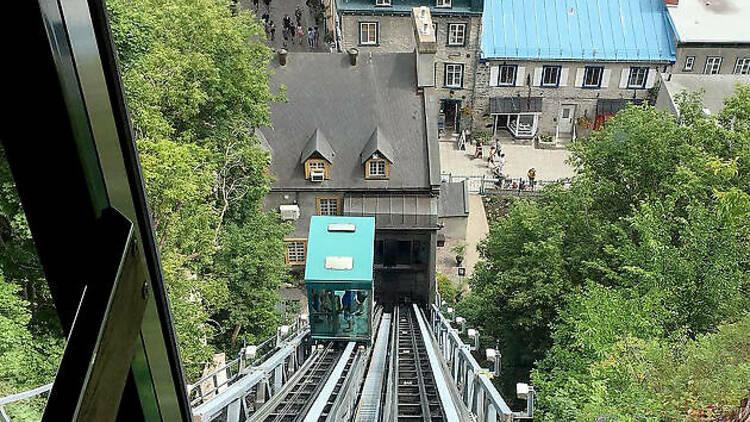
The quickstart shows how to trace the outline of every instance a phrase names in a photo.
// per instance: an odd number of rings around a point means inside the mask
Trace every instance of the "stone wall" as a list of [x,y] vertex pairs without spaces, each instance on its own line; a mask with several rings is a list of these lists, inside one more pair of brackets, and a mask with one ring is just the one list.
[[[436,86],[433,92],[436,98],[441,99],[453,98],[462,100],[462,107],[467,106],[471,107],[471,103],[481,24],[481,16],[457,16],[437,15],[433,14],[433,23],[437,24],[437,51],[435,57],[435,78]],[[383,53],[393,52],[412,53],[415,48],[411,15],[355,15],[347,13],[341,14],[342,46],[345,50],[354,47],[359,50],[361,59],[366,59],[369,52],[376,52]],[[459,63],[464,65],[463,88],[447,88],[443,87],[444,77],[444,63]],[[378,46],[359,46],[359,22],[378,22],[379,27]],[[464,46],[447,46],[447,31],[449,23],[467,23],[467,38]],[[462,127],[468,126],[468,117],[462,123]]]
[[[721,74],[733,74],[738,57],[745,58],[750,58],[750,45],[738,46],[724,46],[718,45],[710,46],[693,46],[687,44],[678,46],[676,63],[672,67],[672,73],[689,73],[700,74],[704,72],[707,56],[721,56],[723,59],[720,71]],[[686,56],[695,56],[694,66],[692,71],[684,71]]]
[[[653,63],[573,62],[485,61],[478,64],[476,76],[476,93],[474,105],[475,114],[474,129],[492,128],[492,121],[489,115],[489,100],[493,97],[542,97],[542,112],[539,119],[539,135],[555,135],[557,120],[561,104],[576,104],[575,117],[585,116],[592,120],[596,117],[597,99],[647,99],[649,89],[635,89],[619,88],[623,70],[629,71],[631,66],[649,66],[654,76],[654,81],[659,81],[658,72],[663,71],[665,65],[654,65]],[[610,76],[608,86],[595,89],[575,87],[577,69],[586,66],[603,66]],[[523,86],[501,87],[489,85],[491,67],[501,64],[518,65],[517,75],[524,73]],[[533,85],[535,69],[547,65],[568,68],[566,86],[552,87],[528,86]]]

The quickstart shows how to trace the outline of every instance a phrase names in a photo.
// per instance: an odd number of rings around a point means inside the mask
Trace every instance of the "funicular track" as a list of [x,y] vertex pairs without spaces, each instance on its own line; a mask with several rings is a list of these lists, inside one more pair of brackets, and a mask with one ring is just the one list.
[[333,343],[328,343],[318,354],[307,368],[296,381],[292,383],[279,399],[269,404],[271,409],[261,409],[259,417],[252,419],[256,421],[273,422],[294,422],[302,420],[325,383],[339,358],[342,352],[336,349]]
[[425,343],[417,321],[418,317],[412,307],[407,305],[402,305],[395,309],[397,329],[395,348],[395,379],[396,393],[395,420],[402,421],[443,421],[447,419],[441,405],[438,389],[427,354]]

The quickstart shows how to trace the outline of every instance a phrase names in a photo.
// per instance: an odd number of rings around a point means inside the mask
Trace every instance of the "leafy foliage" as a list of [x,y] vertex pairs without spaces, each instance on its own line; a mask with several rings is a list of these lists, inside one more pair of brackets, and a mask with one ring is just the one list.
[[[528,377],[530,368],[539,393],[541,421],[591,421],[602,415],[625,421],[659,421],[712,416],[750,391],[750,378],[746,377],[749,332],[740,330],[747,322],[750,306],[748,173],[750,161],[750,87],[744,86],[726,102],[727,106],[718,116],[705,116],[699,94],[684,94],[680,99],[680,120],[649,107],[628,107],[588,138],[576,140],[570,148],[577,172],[568,189],[553,187],[537,201],[514,201],[505,216],[492,223],[488,238],[479,246],[482,259],[471,281],[472,293],[458,308],[487,333],[501,340],[506,395],[512,392],[511,384]],[[713,382],[718,374],[727,374],[727,382]]]

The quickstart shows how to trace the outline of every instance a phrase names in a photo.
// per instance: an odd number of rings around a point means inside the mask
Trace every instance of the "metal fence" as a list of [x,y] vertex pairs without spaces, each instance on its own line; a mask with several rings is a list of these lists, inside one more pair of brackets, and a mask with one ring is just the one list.
[[517,415],[509,407],[491,381],[487,371],[480,366],[471,353],[471,347],[463,342],[458,333],[451,325],[450,321],[443,316],[439,308],[434,303],[431,307],[431,327],[443,357],[451,373],[451,377],[457,388],[461,399],[470,411],[475,415],[478,422],[509,422],[514,420]]
[[0,422],[10,422],[10,419],[5,410],[5,406],[11,404],[31,399],[40,395],[48,394],[54,384],[50,383],[45,385],[23,392],[0,398]]
[[494,178],[484,175],[465,175],[443,172],[441,175],[441,182],[446,183],[467,182],[469,192],[474,193],[483,194],[492,193],[522,195],[537,195],[547,186],[556,182],[545,180],[536,180],[532,183],[529,179],[521,178],[504,178],[502,179]]

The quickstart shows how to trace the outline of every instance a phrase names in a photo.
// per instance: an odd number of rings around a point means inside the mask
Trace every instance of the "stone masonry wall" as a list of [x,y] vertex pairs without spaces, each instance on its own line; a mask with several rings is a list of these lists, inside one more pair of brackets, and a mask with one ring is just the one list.
[[[586,115],[590,120],[595,119],[597,100],[601,98],[614,99],[647,99],[649,89],[635,89],[619,88],[622,69],[628,69],[632,66],[650,66],[650,73],[663,71],[664,65],[656,65],[647,63],[573,62],[487,61],[478,64],[476,79],[476,95],[474,105],[474,129],[492,129],[492,120],[489,115],[489,100],[493,97],[542,97],[542,112],[539,119],[539,135],[555,135],[557,120],[561,104],[576,104],[575,118]],[[511,64],[519,66],[518,75],[524,67],[524,86],[505,87],[489,86],[490,68],[500,64]],[[545,65],[560,66],[568,69],[567,87],[550,87],[528,86],[534,82],[534,70]],[[577,69],[587,66],[602,66],[611,73],[608,86],[597,89],[575,87]]]
[[[481,23],[481,16],[457,16],[437,15],[433,14],[433,23],[437,24],[437,42],[438,48],[435,57],[435,78],[436,86],[434,92],[437,98],[442,99],[452,98],[462,100],[462,106],[471,106],[472,91],[474,79]],[[343,44],[344,49],[355,47],[359,50],[359,54],[362,59],[366,58],[369,52],[400,52],[409,53],[413,52],[415,47],[411,17],[407,15],[360,15],[342,14],[341,21]],[[447,88],[443,87],[444,77],[444,63],[460,63],[464,65],[463,88]],[[359,22],[379,22],[379,44],[375,46],[359,46]],[[449,23],[467,23],[467,38],[464,46],[447,46],[447,31]],[[469,118],[462,120],[462,127],[467,127]]]

